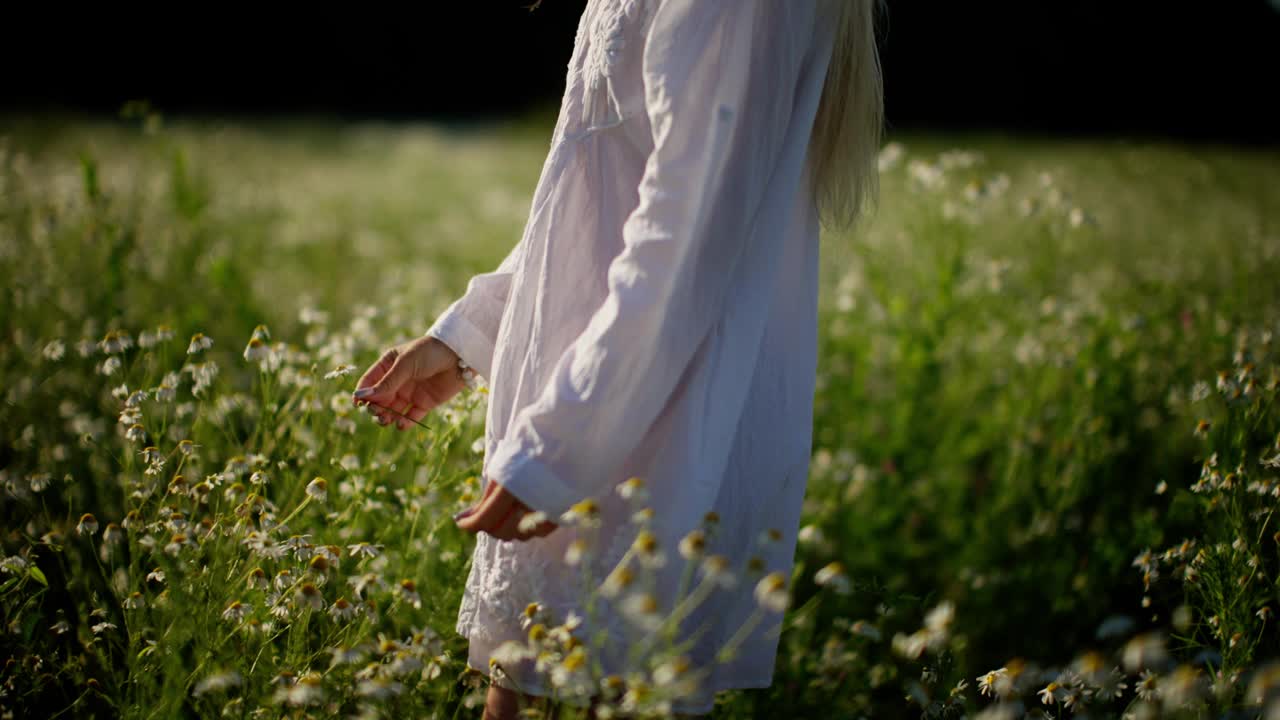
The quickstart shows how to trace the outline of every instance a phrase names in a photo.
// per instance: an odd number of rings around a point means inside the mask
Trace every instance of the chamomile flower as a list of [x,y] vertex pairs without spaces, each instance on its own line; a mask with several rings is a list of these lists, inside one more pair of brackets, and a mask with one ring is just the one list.
[[762,547],[769,547],[780,542],[783,536],[780,530],[773,528],[769,528],[762,532],[757,540],[758,544]]
[[638,533],[633,543],[633,547],[642,564],[649,568],[661,568],[665,563],[665,555],[660,548],[656,535],[645,528]]
[[1066,693],[1066,689],[1062,687],[1057,681],[1052,681],[1037,693],[1042,704],[1051,705],[1061,700]]
[[358,542],[347,546],[350,556],[357,558],[363,557],[372,558],[376,557],[381,554],[382,545],[378,544],[372,544],[365,542]]
[[1169,658],[1166,648],[1164,636],[1158,631],[1150,631],[1138,635],[1130,639],[1126,644],[1123,650],[1123,659],[1126,670],[1131,673],[1148,668],[1157,667],[1165,663]]
[[417,608],[421,608],[421,598],[417,591],[415,582],[409,579],[405,579],[400,582],[398,591],[402,599]]
[[344,598],[339,597],[329,609],[329,613],[335,620],[344,621],[354,618],[359,613],[359,608]]
[[798,533],[797,539],[800,544],[806,546],[820,546],[825,544],[826,539],[820,527],[813,524],[808,524],[801,528]]
[[727,557],[723,555],[710,555],[700,564],[700,570],[705,580],[725,589],[732,589],[736,584],[736,578],[730,568],[730,563]]
[[194,541],[186,533],[174,533],[164,548],[164,552],[171,556],[176,557],[186,548],[194,545]]
[[646,501],[648,495],[644,480],[639,477],[632,477],[617,485],[617,493],[624,499],[638,503]]
[[323,584],[327,579],[325,576],[334,569],[333,564],[326,555],[312,552],[306,566],[311,573],[310,577],[314,578],[317,583]]
[[619,697],[626,689],[626,681],[620,676],[615,674],[606,676],[600,680],[600,687],[606,700],[613,700]]
[[786,576],[779,572],[773,572],[766,575],[757,583],[754,594],[757,601],[761,606],[769,610],[780,613],[786,610],[790,600],[787,588]]
[[385,700],[400,695],[404,690],[404,685],[390,678],[384,677],[375,677],[361,680],[356,688],[357,695],[376,700]]
[[197,332],[191,338],[187,351],[188,355],[196,354],[212,346],[213,340],[202,333]]
[[324,608],[324,597],[314,584],[308,582],[302,584],[295,592],[295,600],[300,606],[309,607],[314,610],[320,610]]
[[140,424],[136,424],[131,425],[126,432],[126,439],[131,442],[140,443],[145,442],[147,438],[147,434],[145,428]]
[[304,706],[318,704],[323,701],[325,695],[321,678],[318,674],[309,673],[299,678],[291,685],[279,689],[275,696],[276,701],[285,703],[292,706]]
[[324,375],[324,378],[330,380],[342,377],[352,373],[356,369],[354,366],[347,364],[340,364]]
[[255,336],[249,340],[243,352],[243,356],[246,361],[252,362],[263,363],[271,358],[271,349],[269,345]]
[[587,552],[587,544],[582,538],[576,538],[567,546],[564,561],[571,566],[577,566],[582,560]]
[[1187,706],[1204,696],[1208,690],[1208,684],[1201,669],[1193,665],[1183,663],[1178,665],[1161,683],[1160,694],[1165,711],[1170,712]]
[[1012,681],[1009,675],[1007,667],[1003,666],[976,677],[980,694],[994,697],[998,695],[1006,695],[1012,686]]
[[361,647],[338,646],[329,649],[331,656],[330,669],[345,665],[357,663],[364,659],[365,655],[365,650]]
[[891,642],[891,646],[894,652],[907,659],[915,659],[920,657],[928,644],[928,638],[925,633],[917,631],[910,634],[899,632],[894,635]]
[[1155,700],[1158,696],[1160,679],[1158,675],[1150,670],[1143,670],[1135,686],[1135,691],[1139,699],[1147,701]]
[[319,502],[325,502],[327,495],[327,480],[321,477],[315,477],[310,481],[306,487],[306,492],[307,496]]
[[706,535],[704,531],[700,529],[694,529],[684,536],[678,545],[678,549],[681,556],[687,560],[693,560],[702,556],[705,551],[706,545]]
[[648,632],[654,632],[661,624],[662,619],[657,598],[650,593],[641,592],[629,595],[622,603],[622,610],[625,616]]
[[547,521],[548,517],[543,511],[533,511],[522,516],[517,525],[517,530],[522,533],[527,533],[532,532],[543,523]]
[[380,590],[384,588],[386,584],[383,580],[380,575],[374,572],[368,572],[359,576],[348,578],[347,583],[352,586],[355,596],[361,598],[365,597],[366,593],[369,589]]
[[214,673],[208,676],[195,685],[192,695],[199,696],[213,692],[217,692],[241,685],[243,681],[240,674],[234,671]]
[[945,632],[955,618],[954,603],[948,600],[944,600],[928,612],[925,617],[925,626],[930,632],[935,633]]
[[605,581],[601,584],[600,589],[601,594],[607,597],[613,598],[618,596],[633,584],[634,579],[634,575],[629,568],[623,566],[619,566],[605,578]]
[[696,690],[696,679],[691,671],[692,665],[688,655],[679,655],[660,664],[653,670],[653,680],[656,686],[669,689],[677,696],[687,696]]
[[494,649],[490,657],[490,662],[505,668],[512,668],[524,661],[535,657],[535,653],[524,643],[509,640],[504,642]]
[[552,668],[551,679],[552,684],[563,692],[572,695],[581,695],[589,693],[595,688],[584,648],[580,646],[575,648],[566,655],[563,660]]
[[99,341],[99,348],[105,354],[118,354],[123,352],[133,346],[133,341],[131,336],[127,332],[115,330],[106,333],[102,340]]
[[1117,667],[1112,667],[1100,680],[1095,690],[1095,697],[1104,701],[1119,699],[1127,688],[1128,684],[1125,680],[1126,675]]
[[246,578],[247,586],[251,589],[267,589],[270,585],[270,581],[265,571],[260,567],[256,567],[247,574]]
[[222,618],[227,621],[232,622],[238,622],[248,615],[252,610],[252,605],[237,600],[232,602],[222,613]]
[[89,513],[85,513],[81,517],[77,525],[76,530],[78,534],[91,536],[97,533],[99,525],[93,514]]
[[814,575],[814,583],[823,587],[831,586],[838,594],[847,594],[851,591],[848,577],[843,565],[838,562],[832,562],[822,568]]
[[587,498],[571,506],[561,517],[566,524],[573,525],[579,525],[587,527],[597,527],[600,522],[600,508],[594,499]]
[[852,634],[858,636],[866,637],[874,641],[878,641],[882,638],[882,634],[879,628],[872,624],[864,620],[857,620],[850,624],[849,629]]
[[108,523],[103,533],[103,540],[108,543],[113,544],[123,541],[125,536],[122,528],[117,523]]
[[65,344],[60,339],[55,339],[46,344],[42,350],[42,354],[45,359],[54,362],[60,361],[65,356],[66,350]]

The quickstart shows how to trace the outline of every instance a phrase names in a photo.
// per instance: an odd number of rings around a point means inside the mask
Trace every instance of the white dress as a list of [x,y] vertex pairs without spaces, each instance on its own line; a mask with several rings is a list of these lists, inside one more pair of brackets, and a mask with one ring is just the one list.
[[[740,581],[734,591],[717,590],[687,618],[688,627],[706,630],[687,654],[695,666],[709,669],[696,694],[673,706],[683,712],[709,712],[715,690],[771,685],[781,616],[771,611],[749,636],[732,662],[714,663],[715,652],[753,613],[755,578],[742,568],[756,554],[767,570],[790,574],[810,459],[816,369],[819,226],[805,167],[808,144],[833,44],[833,27],[820,16],[826,6],[809,0],[589,0],[580,20],[557,123],[522,238],[495,271],[476,276],[426,333],[448,344],[489,383],[483,474],[553,520],[585,496],[597,499],[602,525],[593,531],[566,524],[544,538],[508,543],[479,533],[456,630],[470,639],[469,663],[487,673],[490,653],[505,640],[525,640],[520,614],[530,602],[541,602],[559,622],[572,610],[581,616],[582,569],[565,563],[566,548],[577,537],[589,538],[595,579],[615,566],[635,536],[634,505],[614,489],[633,475],[646,481],[653,530],[667,559],[652,585],[663,612],[670,608],[684,564],[676,545],[713,510],[721,518],[706,551],[728,556]],[[631,628],[620,606],[602,599],[581,637],[607,628],[611,639],[600,658],[606,672],[619,672]],[[511,674],[523,691],[545,694],[548,686],[528,663]],[[772,528],[773,542],[759,541]]]

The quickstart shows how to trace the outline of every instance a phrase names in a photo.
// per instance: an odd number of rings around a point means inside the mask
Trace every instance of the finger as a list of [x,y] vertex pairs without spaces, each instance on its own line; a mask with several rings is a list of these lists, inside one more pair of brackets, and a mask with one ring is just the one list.
[[475,512],[457,521],[458,526],[463,530],[474,533],[483,530],[488,531],[496,528],[497,524],[504,519],[515,503],[515,497],[497,488],[480,503]]
[[437,403],[432,400],[430,395],[420,389],[412,393],[412,399],[413,403],[408,413],[409,417],[416,422],[420,422],[431,409],[435,407]]
[[412,405],[403,411],[402,414],[396,417],[396,427],[398,431],[403,431],[409,428],[412,423],[407,416],[412,409]]
[[540,524],[533,534],[538,537],[544,537],[548,535],[552,532],[558,529],[559,526],[555,523],[549,521],[545,521]]
[[369,412],[375,416],[378,420],[380,425],[396,424],[401,417],[402,408],[408,406],[408,401],[401,399],[401,395],[398,395],[387,402],[369,401]]
[[412,371],[411,363],[407,360],[405,355],[397,353],[390,366],[374,383],[358,389],[354,392],[358,398],[384,405],[391,405],[402,387],[410,378]]
[[397,429],[402,430],[406,429],[410,423],[406,417],[413,404],[407,393],[402,392],[397,394],[391,406],[395,412],[392,413],[391,419],[395,422]]
[[416,404],[414,404],[407,413],[410,420],[416,423],[421,423],[423,419],[429,411],[428,409]]
[[518,533],[517,529],[520,518],[526,513],[514,504],[503,519],[497,523],[497,527],[489,533],[497,539],[508,541],[515,539]]
[[[394,364],[398,352],[393,349],[385,351],[381,357],[357,381],[356,390],[373,386],[384,377],[386,373]],[[364,404],[366,400],[359,398],[352,398],[355,405]]]
[[367,406],[369,413],[380,426],[384,426],[390,423],[393,419],[393,415],[387,407],[370,402]]
[[440,400],[434,391],[430,383],[418,383],[410,394],[414,405],[421,409],[421,416],[413,418],[419,420],[429,411],[440,404]]

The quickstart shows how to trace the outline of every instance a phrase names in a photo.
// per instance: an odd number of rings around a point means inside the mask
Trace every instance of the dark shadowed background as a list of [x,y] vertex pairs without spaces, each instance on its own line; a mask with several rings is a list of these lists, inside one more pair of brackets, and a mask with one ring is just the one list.
[[[0,111],[11,113],[62,110],[114,113],[128,99],[145,99],[168,114],[319,114],[343,118],[436,119],[498,116],[555,104],[563,87],[564,72],[585,0],[545,0],[534,10],[525,9],[533,0],[470,0],[414,9],[347,4],[266,10],[205,6],[174,10],[89,11],[70,7],[3,10],[9,28],[0,55],[6,69]],[[1077,2],[946,2],[922,0],[889,0],[882,38],[889,122],[899,129],[987,129],[1019,132],[1157,136],[1249,142],[1275,142],[1279,124],[1273,109],[1280,66],[1280,10],[1275,0],[1230,0],[1215,3],[1096,0]]]

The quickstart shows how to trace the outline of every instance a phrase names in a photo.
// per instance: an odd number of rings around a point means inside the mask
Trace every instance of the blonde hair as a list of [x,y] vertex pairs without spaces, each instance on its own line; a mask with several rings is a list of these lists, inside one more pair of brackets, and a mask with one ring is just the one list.
[[856,223],[868,203],[874,204],[878,199],[878,156],[884,125],[883,85],[875,31],[876,11],[882,0],[827,0],[829,16],[836,25],[836,36],[809,144],[811,181],[821,223],[829,230],[845,231]]

